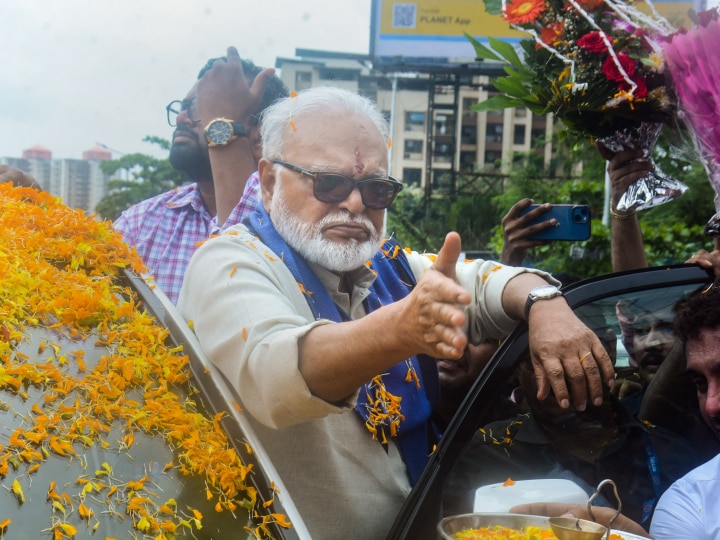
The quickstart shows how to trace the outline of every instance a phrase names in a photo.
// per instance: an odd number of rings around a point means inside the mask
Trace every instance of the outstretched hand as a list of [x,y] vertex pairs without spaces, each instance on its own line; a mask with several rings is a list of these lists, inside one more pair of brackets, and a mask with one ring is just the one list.
[[470,294],[456,282],[456,265],[461,252],[461,239],[457,233],[452,232],[447,235],[443,246],[438,253],[433,267],[423,275],[414,289],[404,300],[404,312],[401,319],[400,337],[409,341],[408,347],[423,353],[440,358],[456,359],[461,357],[468,340],[464,330],[466,316],[461,306],[470,304]]
[[269,80],[274,75],[274,69],[266,68],[259,73],[250,86],[245,75],[241,59],[236,48],[231,46],[227,50],[227,61],[216,61],[198,82],[197,89],[198,114],[204,126],[214,118],[223,117],[238,122],[244,122],[260,107],[265,89]]

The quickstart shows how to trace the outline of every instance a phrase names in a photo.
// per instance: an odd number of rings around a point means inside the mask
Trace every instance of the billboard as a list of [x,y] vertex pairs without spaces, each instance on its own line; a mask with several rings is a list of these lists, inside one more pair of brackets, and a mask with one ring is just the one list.
[[[464,31],[483,42],[490,36],[514,42],[527,38],[527,34],[514,30],[498,15],[491,15],[486,12],[484,0],[372,0],[370,53],[375,67],[381,69],[391,66],[411,69],[415,66],[431,64],[457,64],[473,62],[475,55],[472,46],[464,36]],[[675,25],[688,24],[687,13],[693,6],[693,1],[661,0],[653,3],[659,13],[666,17]]]

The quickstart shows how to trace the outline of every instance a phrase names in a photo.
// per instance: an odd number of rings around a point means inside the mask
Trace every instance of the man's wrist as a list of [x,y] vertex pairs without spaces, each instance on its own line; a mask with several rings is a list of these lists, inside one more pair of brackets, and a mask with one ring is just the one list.
[[618,212],[611,207],[610,207],[609,211],[612,218],[619,221],[623,221],[632,219],[636,214],[635,210],[631,210],[627,212]]
[[524,312],[525,320],[529,322],[529,316],[531,309],[537,302],[549,300],[563,296],[562,291],[557,286],[549,284],[545,284],[533,288],[528,295],[525,305]]

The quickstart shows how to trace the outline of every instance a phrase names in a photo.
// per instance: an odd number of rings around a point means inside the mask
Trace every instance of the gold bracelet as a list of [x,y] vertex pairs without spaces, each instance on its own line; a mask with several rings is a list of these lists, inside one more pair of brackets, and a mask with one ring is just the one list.
[[621,221],[630,219],[636,214],[635,210],[629,211],[631,212],[621,214],[616,212],[611,208],[609,209],[611,217],[617,220]]

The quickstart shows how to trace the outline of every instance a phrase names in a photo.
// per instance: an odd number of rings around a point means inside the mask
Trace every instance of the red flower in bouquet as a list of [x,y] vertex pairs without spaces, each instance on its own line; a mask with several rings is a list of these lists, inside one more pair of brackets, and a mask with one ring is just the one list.
[[[658,16],[642,13],[634,6],[634,0],[505,0],[501,14],[514,28],[527,33],[533,38],[519,42],[525,54],[521,57],[511,47],[494,39],[489,40],[494,51],[473,40],[477,55],[482,58],[508,61],[507,75],[492,81],[501,94],[479,104],[477,111],[523,106],[540,115],[551,113],[563,121],[572,133],[583,138],[606,136],[644,121],[666,121],[674,112],[674,98],[662,71],[663,61],[658,59],[659,39],[675,31],[666,21]],[[491,0],[486,0],[486,8],[492,13]]]
[[507,8],[504,15],[505,20],[513,24],[521,24],[530,23],[534,21],[544,12],[547,7],[545,0],[510,0],[507,5]]
[[627,77],[632,77],[635,72],[636,65],[635,61],[631,59],[627,53],[620,53],[613,57],[609,56],[605,58],[602,67],[602,73],[606,76],[608,80],[617,82],[621,81],[625,81]]
[[[634,94],[635,99],[642,99],[646,98],[648,93],[647,86],[645,78],[641,77],[635,77],[631,79],[635,83]],[[619,89],[624,92],[630,92],[632,88],[626,81],[622,80],[618,82]]]
[[603,38],[603,33],[600,31],[592,31],[578,39],[577,43],[580,48],[591,53],[605,53],[608,51],[608,47]]
[[[585,12],[591,13],[595,11],[603,5],[604,0],[578,0],[577,3]],[[571,4],[566,4],[566,9],[574,9],[574,6]]]

